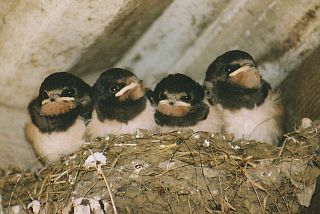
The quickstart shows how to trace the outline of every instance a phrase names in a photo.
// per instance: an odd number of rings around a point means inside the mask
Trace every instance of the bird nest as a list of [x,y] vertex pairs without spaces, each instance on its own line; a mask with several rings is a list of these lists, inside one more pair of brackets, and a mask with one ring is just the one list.
[[320,122],[311,127],[285,135],[285,143],[283,147],[276,147],[272,145],[253,141],[242,141],[232,142],[231,136],[201,132],[183,131],[156,135],[143,130],[138,130],[136,135],[109,136],[105,138],[99,138],[88,144],[84,145],[81,150],[33,173],[12,168],[3,174],[0,180],[2,204],[4,211],[17,210],[35,213],[84,213],[88,212],[103,213],[237,213],[296,213],[304,206],[308,206],[315,188],[316,178],[320,174],[319,143],[319,137],[318,130]]

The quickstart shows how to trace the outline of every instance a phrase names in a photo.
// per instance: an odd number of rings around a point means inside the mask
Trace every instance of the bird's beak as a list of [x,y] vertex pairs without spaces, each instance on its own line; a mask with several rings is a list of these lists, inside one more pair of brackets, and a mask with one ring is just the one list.
[[190,104],[176,99],[175,97],[169,97],[168,99],[160,100],[158,105],[157,107],[157,111],[161,112],[163,114],[170,116],[181,117],[186,115],[190,110]]
[[144,96],[145,94],[144,86],[143,85],[142,80],[140,80],[136,77],[135,76],[127,79],[123,82],[127,85],[115,94],[115,97],[117,97],[119,101],[124,101],[129,99],[133,100],[137,100]]
[[238,75],[243,72],[249,72],[247,71],[251,69],[254,68],[248,65],[244,65],[246,66],[243,66],[233,72],[229,74],[229,77],[233,77]]
[[248,88],[259,88],[261,85],[261,77],[259,71],[254,67],[247,65],[241,67],[235,71],[229,74],[229,78],[231,83],[237,85],[241,87]]
[[174,106],[181,107],[189,107],[190,105],[190,104],[185,102],[173,99],[168,99],[164,100],[160,100],[159,103],[159,104],[164,105]]
[[135,88],[139,85],[137,82],[133,82],[123,88],[118,92],[115,94],[115,97],[119,97],[128,91]]
[[50,99],[50,98],[43,100],[41,104],[43,105],[47,104],[51,102]]
[[51,93],[49,96],[49,98],[42,101],[41,104],[41,114],[45,116],[54,116],[63,114],[77,107],[76,101],[74,97],[61,97],[57,94],[55,93]]
[[69,101],[75,101],[75,98],[73,97],[59,97],[55,100],[58,101],[64,101],[68,102]]
[[[73,97],[58,97],[53,100],[56,102],[62,102],[62,101],[66,102],[75,101],[75,98]],[[52,99],[53,98],[49,98],[44,100],[43,100],[41,104],[43,105],[47,104],[51,102],[53,102]]]

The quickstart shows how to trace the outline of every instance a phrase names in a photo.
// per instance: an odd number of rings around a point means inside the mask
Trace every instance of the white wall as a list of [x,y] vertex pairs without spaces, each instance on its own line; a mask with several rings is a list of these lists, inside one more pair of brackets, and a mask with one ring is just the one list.
[[[204,73],[209,64],[219,55],[228,50],[235,49],[241,49],[249,52],[258,60],[262,74],[274,87],[278,86],[288,73],[319,45],[320,41],[319,1],[313,0],[292,1],[288,0],[232,0],[228,1],[192,0],[176,0],[153,25],[148,31],[125,56],[116,65],[130,68],[143,77],[147,77],[147,83],[151,85],[161,76],[170,73],[182,72],[188,74],[197,80],[203,82]],[[152,72],[158,75],[147,75]]]
[[1,2],[1,17],[2,23],[0,35],[0,116],[1,120],[0,127],[0,167],[5,167],[12,163],[17,163],[23,167],[28,166],[34,157],[31,149],[24,139],[23,132],[23,127],[27,119],[26,107],[29,101],[37,94],[40,83],[48,74],[59,71],[65,71],[75,64],[88,47],[90,46],[116,16],[119,10],[127,4],[128,0],[119,0],[115,1],[111,0],[97,1],[85,0],[81,1],[73,0],[67,1],[29,0],[13,1],[9,1]]
[[92,84],[101,71],[112,66],[130,68],[150,86],[161,77],[169,73],[183,72],[199,81],[203,80],[205,70],[214,58],[225,51],[236,48],[248,51],[256,58],[266,79],[270,80],[273,86],[278,86],[285,76],[320,44],[320,4],[318,0],[303,0],[299,1],[285,0],[177,0],[85,0],[81,1],[75,0],[64,1],[52,0],[7,0],[0,2],[0,117],[0,167],[5,167],[12,163],[25,167],[30,165],[34,157],[29,145],[25,142],[22,129],[28,117],[26,111],[27,104],[37,93],[40,83],[48,74],[59,71],[70,71],[79,75]]

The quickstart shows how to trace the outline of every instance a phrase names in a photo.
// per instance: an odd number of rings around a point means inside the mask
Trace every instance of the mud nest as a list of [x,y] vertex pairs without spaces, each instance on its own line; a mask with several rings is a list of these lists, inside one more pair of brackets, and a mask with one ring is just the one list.
[[264,143],[260,143],[253,141],[242,141],[232,142],[231,136],[201,132],[184,131],[156,135],[143,130],[137,130],[136,135],[110,136],[98,139],[84,146],[80,151],[68,156],[57,162],[33,172],[28,172],[13,168],[3,173],[0,182],[2,205],[4,211],[17,210],[39,213],[77,213],[77,211],[101,213],[219,213],[297,213],[302,206],[308,206],[315,188],[316,180],[320,173],[319,145],[319,133],[320,123],[315,123],[311,127],[285,135],[285,142],[283,147],[277,147]]

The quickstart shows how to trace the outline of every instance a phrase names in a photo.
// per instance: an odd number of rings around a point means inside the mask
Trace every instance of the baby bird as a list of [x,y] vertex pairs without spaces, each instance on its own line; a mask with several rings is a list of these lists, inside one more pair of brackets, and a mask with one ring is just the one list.
[[32,145],[37,156],[42,163],[46,163],[57,160],[62,156],[73,152],[79,149],[84,142],[82,139],[82,134],[84,133],[86,126],[86,122],[90,119],[93,106],[91,98],[91,87],[79,78],[70,73],[62,72],[50,74],[43,82],[40,87],[38,97],[31,101],[28,107],[28,109],[31,119],[32,120],[25,125],[25,136]]
[[273,93],[269,84],[261,76],[257,69],[255,61],[251,55],[241,50],[233,50],[225,53],[214,60],[207,70],[204,83],[204,87],[208,101],[213,105],[217,104],[223,113],[224,127],[225,131],[234,135],[235,140],[242,139],[250,140],[251,139],[268,143],[277,144],[282,134],[282,118],[283,112],[281,102],[278,93]]
[[85,133],[86,140],[90,140],[99,137],[103,137],[109,134],[117,134],[134,133],[138,128],[151,130],[155,127],[155,123],[153,119],[153,113],[154,111],[146,95],[142,81],[136,77],[133,73],[127,70],[119,68],[113,68],[102,73],[94,85],[93,90],[94,109],[91,122],[89,124]]
[[156,122],[158,126],[158,131],[163,132],[188,128],[192,129],[195,131],[201,131],[216,132],[220,131],[221,125],[221,118],[216,108],[217,107],[207,105],[204,101],[204,92],[202,87],[196,82],[189,77],[178,72],[177,74],[171,74],[161,80],[150,94],[151,99],[156,109],[154,116]]

